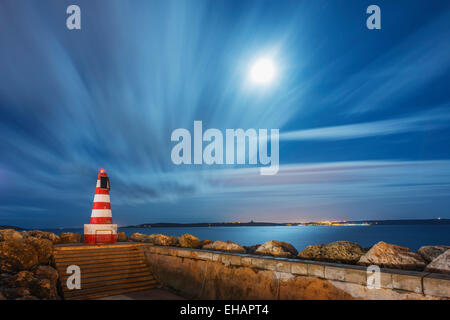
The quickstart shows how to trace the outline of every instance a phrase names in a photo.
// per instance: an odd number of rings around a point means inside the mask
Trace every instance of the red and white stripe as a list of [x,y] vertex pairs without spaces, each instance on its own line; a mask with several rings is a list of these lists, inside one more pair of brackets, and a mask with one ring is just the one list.
[[96,189],[95,193],[93,206],[91,215],[90,224],[112,224],[112,217],[109,190],[100,188],[100,181],[101,177],[107,177],[106,171],[105,173],[103,169],[99,172],[96,185]]
[[84,225],[84,240],[85,244],[111,244],[116,242],[117,238],[117,225],[112,223],[112,216],[109,192],[109,188],[101,188],[101,184],[100,181],[101,177],[107,177],[105,170],[101,169],[98,175],[92,211],[91,215],[90,224]]

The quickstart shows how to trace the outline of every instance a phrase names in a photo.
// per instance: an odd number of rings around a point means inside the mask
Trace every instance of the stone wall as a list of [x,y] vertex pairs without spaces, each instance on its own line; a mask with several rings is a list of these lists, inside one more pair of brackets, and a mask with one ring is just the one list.
[[258,256],[242,254],[232,254],[214,251],[147,245],[142,246],[145,253],[147,263],[161,283],[188,298],[201,299],[448,299],[450,295],[450,276],[446,275],[423,272],[405,271],[381,268],[381,289],[370,289],[366,287],[367,276],[366,267],[337,264]]

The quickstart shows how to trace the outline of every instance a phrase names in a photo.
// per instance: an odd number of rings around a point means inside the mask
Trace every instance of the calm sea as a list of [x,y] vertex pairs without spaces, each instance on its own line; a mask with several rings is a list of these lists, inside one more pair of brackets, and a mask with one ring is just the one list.
[[[213,240],[229,240],[247,246],[263,243],[270,240],[278,240],[290,243],[300,251],[309,245],[327,243],[340,240],[354,241],[363,247],[369,247],[381,240],[390,243],[408,247],[412,250],[416,250],[423,245],[450,245],[450,225],[396,225],[394,226],[282,226],[260,227],[207,227],[153,228],[119,228],[119,231],[125,232],[128,236],[136,232],[147,234],[158,233],[168,235],[179,236],[185,233],[193,234],[202,240],[206,239]],[[62,232],[83,232],[82,228],[74,229],[66,229],[46,229],[59,235]]]

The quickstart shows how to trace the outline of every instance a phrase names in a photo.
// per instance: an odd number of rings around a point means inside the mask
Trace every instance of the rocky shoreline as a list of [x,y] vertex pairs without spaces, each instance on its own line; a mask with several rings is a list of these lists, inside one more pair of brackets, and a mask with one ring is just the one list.
[[[139,242],[152,244],[158,246],[167,246],[266,256],[304,260],[319,261],[362,266],[375,265],[386,268],[421,271],[446,274],[450,274],[450,246],[423,246],[416,252],[412,252],[408,248],[386,243],[381,241],[370,248],[363,248],[355,243],[347,241],[338,241],[326,244],[308,246],[299,252],[293,245],[282,241],[272,240],[265,243],[252,246],[243,246],[230,241],[222,241],[202,240],[190,234],[185,234],[179,237],[157,234],[147,234],[135,233],[128,237],[122,232],[118,232],[118,242]],[[32,231],[19,231],[11,229],[2,229],[0,233],[0,300],[11,299],[21,300],[44,299],[61,299],[58,288],[58,273],[54,267],[53,254],[53,244],[63,244],[78,243],[82,242],[82,235],[78,233],[64,233],[57,235],[53,233],[36,230]]]

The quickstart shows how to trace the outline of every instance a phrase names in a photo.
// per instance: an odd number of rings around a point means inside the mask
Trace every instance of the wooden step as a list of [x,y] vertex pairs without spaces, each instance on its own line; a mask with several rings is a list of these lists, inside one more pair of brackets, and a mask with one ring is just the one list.
[[113,250],[98,250],[70,251],[54,252],[54,256],[59,257],[57,258],[70,257],[85,257],[99,255],[118,255],[126,253],[130,253],[141,252],[143,252],[137,249],[118,250],[117,249]]
[[148,286],[142,286],[131,288],[115,290],[108,291],[108,292],[93,294],[78,296],[71,298],[68,299],[70,300],[88,300],[97,299],[109,296],[119,295],[132,292],[135,292],[147,290],[155,288],[155,285],[152,285]]
[[103,259],[98,259],[94,257],[93,257],[89,260],[66,260],[62,261],[58,260],[56,262],[56,266],[60,266],[65,267],[75,264],[80,266],[85,266],[95,264],[99,265],[115,263],[116,262],[124,262],[126,261],[132,263],[130,262],[137,261],[143,261],[144,257],[140,255],[134,255],[136,256],[120,257],[111,258]]
[[127,283],[123,284],[109,285],[104,286],[85,289],[76,290],[72,290],[64,293],[64,298],[70,298],[78,296],[87,295],[97,293],[104,293],[116,290],[132,288],[144,286],[150,287],[157,285],[155,280],[150,281],[143,281]]
[[[127,262],[125,262],[120,264],[117,263],[113,265],[100,266],[96,265],[88,266],[84,266],[81,270],[82,274],[84,275],[105,271],[111,271],[124,270],[132,268],[147,268],[148,271],[148,266],[143,262],[134,264],[130,264]],[[67,268],[59,267],[57,265],[57,269],[60,274],[66,274],[66,272]]]
[[139,253],[134,253],[136,254],[109,256],[98,256],[78,258],[64,258],[62,259],[58,258],[56,262],[62,265],[63,264],[91,264],[95,262],[119,261],[129,260],[144,259],[144,255]]
[[142,271],[140,272],[131,273],[125,274],[119,274],[106,276],[94,277],[87,278],[85,277],[81,279],[81,285],[83,288],[83,285],[97,282],[102,281],[111,281],[121,279],[125,279],[143,277],[151,277],[153,280],[154,278],[153,274],[148,271]]
[[[105,287],[114,285],[119,284],[123,284],[141,282],[146,282],[153,281],[155,280],[153,276],[147,274],[147,275],[135,277],[126,277],[112,280],[96,279],[97,280],[89,283],[81,283],[81,290],[96,288],[101,287]],[[74,291],[69,289],[64,285],[62,288],[64,292],[64,293]]]
[[138,248],[142,245],[144,244],[140,243],[125,243],[127,244],[121,243],[123,244],[118,244],[104,245],[106,244],[98,245],[82,245],[84,244],[78,245],[55,245],[54,248],[55,251],[90,251],[94,250],[119,249],[121,250],[131,248]]
[[129,252],[131,253],[126,253],[110,255],[80,256],[71,256],[57,257],[57,258],[59,262],[70,261],[86,261],[94,259],[97,260],[101,260],[119,258],[135,257],[139,257],[144,258],[144,254],[139,252]]
[[105,267],[122,266],[133,265],[143,263],[143,258],[133,258],[131,259],[119,259],[103,260],[95,261],[97,260],[78,262],[61,262],[63,263],[56,262],[57,269],[62,269],[66,270],[68,266],[73,265],[78,265],[82,269],[87,269]]
[[[134,267],[130,266],[130,267],[124,269],[123,267],[117,268],[101,269],[94,272],[83,273],[82,276],[82,282],[84,278],[85,279],[98,277],[109,276],[128,276],[126,275],[142,272],[149,272],[148,268],[147,266],[141,267]],[[64,272],[60,274],[60,279],[61,279],[65,281],[71,275]]]

